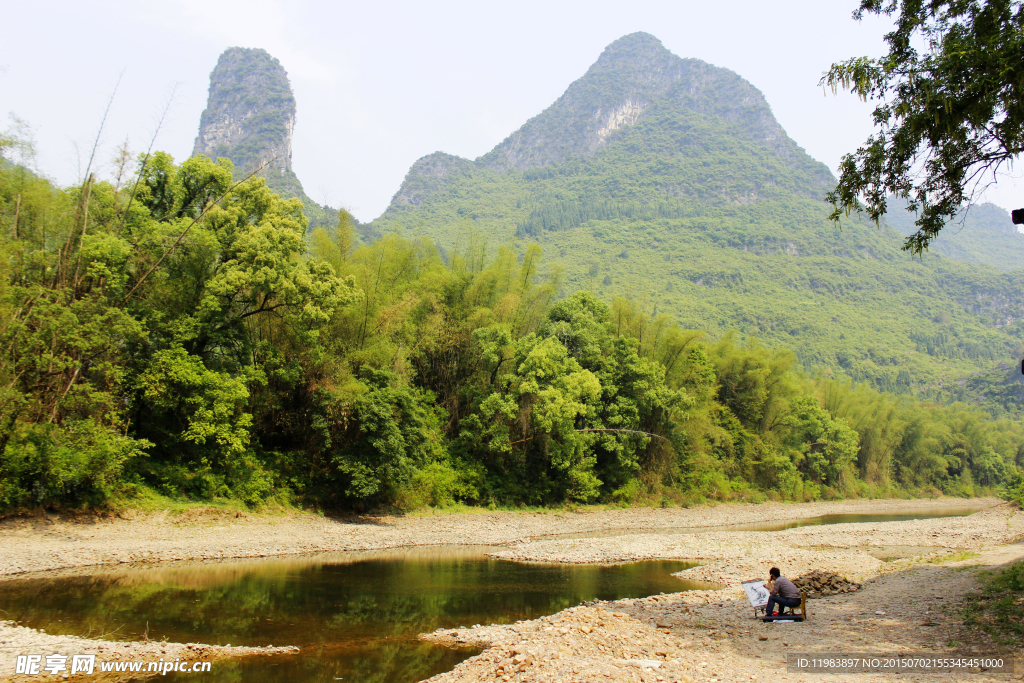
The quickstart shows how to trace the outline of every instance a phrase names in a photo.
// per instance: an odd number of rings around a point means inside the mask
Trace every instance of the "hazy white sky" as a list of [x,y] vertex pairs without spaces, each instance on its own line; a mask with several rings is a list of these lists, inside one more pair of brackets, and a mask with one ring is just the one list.
[[[79,180],[113,87],[121,79],[97,153],[107,172],[114,148],[126,139],[136,151],[144,150],[173,89],[169,112],[155,145],[181,160],[191,153],[213,68],[220,53],[229,46],[262,47],[280,60],[290,76],[298,107],[293,158],[296,173],[313,199],[347,207],[364,222],[381,214],[415,159],[438,150],[474,159],[485,152],[550,104],[595,61],[605,46],[622,35],[641,30],[657,36],[676,55],[701,59],[738,72],[763,92],[785,130],[815,158],[835,169],[841,154],[854,150],[870,134],[870,107],[849,96],[824,94],[817,81],[832,62],[854,56],[882,54],[886,25],[875,18],[858,23],[850,17],[857,0],[721,0],[542,2],[335,2],[260,0],[166,0],[0,1],[5,28],[0,47],[0,128],[8,127],[10,112],[30,124],[38,143],[38,170],[64,184]],[[987,197],[1005,208],[1024,206],[1024,182],[1004,180]]]

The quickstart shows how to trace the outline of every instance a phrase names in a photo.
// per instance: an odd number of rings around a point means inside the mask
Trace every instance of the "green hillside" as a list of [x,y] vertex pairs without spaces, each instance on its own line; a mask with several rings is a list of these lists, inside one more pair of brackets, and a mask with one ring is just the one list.
[[[936,276],[889,255],[834,255],[846,247],[833,234],[793,222],[790,231],[817,240],[817,251],[798,258],[751,230],[752,252],[705,235],[742,234],[742,215],[781,225],[811,199],[783,195],[732,214],[731,203],[593,201],[579,192],[549,199],[550,215],[519,206],[522,232],[533,230],[567,261],[605,248],[619,287],[628,294],[628,277],[655,287],[663,271],[662,290],[605,303],[586,291],[570,292],[565,270],[549,266],[539,247],[486,249],[479,229],[451,228],[459,249],[443,251],[429,240],[390,236],[356,247],[356,226],[342,219],[334,232],[309,228],[299,200],[276,197],[259,177],[235,185],[229,165],[198,155],[178,165],[165,152],[139,158],[138,184],[114,185],[91,176],[80,186],[61,188],[4,158],[6,150],[25,142],[0,136],[0,256],[9,269],[0,280],[0,377],[0,516],[43,508],[84,510],[171,499],[260,506],[270,502],[352,511],[450,505],[680,504],[709,500],[804,500],[905,495],[991,495],[1007,487],[1020,492],[1024,458],[1024,421],[993,418],[964,403],[941,405],[884,393],[842,377],[806,376],[792,353],[727,334],[716,340],[682,328],[654,309],[696,302],[689,326],[713,327],[730,315],[775,315],[785,323],[820,324],[819,347],[832,349],[845,331],[829,315],[858,316],[864,343],[876,368],[889,369],[881,352],[890,321],[907,317],[882,294],[896,272],[910,285],[898,295],[922,308]],[[1008,402],[1017,386],[997,367],[961,387]],[[956,351],[956,337],[920,338],[923,359]],[[869,251],[882,237],[874,231],[851,232],[851,242]],[[658,233],[677,233],[678,250],[661,254]],[[932,321],[953,329],[964,323],[940,310]],[[607,145],[593,154],[595,173],[616,148]],[[679,300],[673,283],[708,291]],[[495,185],[523,179],[486,170]],[[700,251],[735,257],[701,264]],[[918,376],[895,374],[894,384],[911,387]]]
[[593,67],[554,104],[475,162],[437,152],[416,162],[387,211],[370,226],[377,232],[429,237],[451,252],[486,239],[492,248],[510,242],[536,242],[561,269],[560,282],[565,293],[586,288],[606,300],[626,296],[646,311],[717,336],[732,328],[770,345],[793,349],[806,369],[833,368],[877,387],[942,400],[975,399],[998,411],[1018,409],[1021,392],[984,392],[969,378],[1015,365],[1024,351],[1020,303],[1024,294],[1024,273],[959,263],[932,253],[919,263],[900,251],[899,233],[850,220],[838,232],[828,220],[822,195],[834,180],[826,167],[811,158],[780,129],[761,93],[733,72],[669,53],[654,37],[638,32],[610,44]]
[[[930,251],[958,261],[988,265],[1004,271],[1024,269],[1024,234],[1018,231],[1007,211],[991,203],[983,203],[972,207],[962,215],[957,217],[931,245]],[[905,237],[917,231],[914,225],[916,215],[905,211],[906,203],[896,199],[890,199],[890,208],[886,215],[887,222]]]

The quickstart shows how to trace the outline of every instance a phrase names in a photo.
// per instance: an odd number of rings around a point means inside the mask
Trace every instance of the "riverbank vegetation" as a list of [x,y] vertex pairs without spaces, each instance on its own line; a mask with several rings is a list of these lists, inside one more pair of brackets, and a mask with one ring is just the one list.
[[[858,496],[989,493],[1014,480],[1024,463],[1024,423],[994,419],[969,404],[929,404],[872,389],[827,373],[812,377],[799,370],[794,354],[730,334],[713,339],[641,310],[629,299],[600,300],[589,292],[562,292],[561,271],[535,245],[491,247],[471,235],[457,251],[442,252],[429,241],[388,236],[358,247],[353,220],[343,212],[336,229],[309,229],[300,202],[274,196],[259,177],[234,184],[229,163],[194,157],[178,165],[165,153],[139,159],[137,174],[128,156],[113,179],[62,189],[10,160],[0,170],[0,510],[103,506],[151,492],[188,500],[230,499],[257,506],[269,500],[319,508],[418,507],[426,505],[545,505],[581,502],[677,504],[699,499],[804,500]],[[16,141],[5,139],[7,159]]]

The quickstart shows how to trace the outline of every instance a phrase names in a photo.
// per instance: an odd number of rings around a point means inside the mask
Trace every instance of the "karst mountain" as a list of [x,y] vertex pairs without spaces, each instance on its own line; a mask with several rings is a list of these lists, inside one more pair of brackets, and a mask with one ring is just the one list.
[[296,116],[296,104],[287,73],[279,61],[263,49],[232,47],[223,52],[211,74],[207,106],[201,115],[199,129],[193,148],[193,155],[202,154],[214,159],[227,158],[234,164],[234,174],[239,180],[267,163],[261,175],[273,191],[282,196],[300,198],[312,224],[329,224],[337,219],[337,211],[318,204],[307,196],[301,183],[292,168],[292,145]]

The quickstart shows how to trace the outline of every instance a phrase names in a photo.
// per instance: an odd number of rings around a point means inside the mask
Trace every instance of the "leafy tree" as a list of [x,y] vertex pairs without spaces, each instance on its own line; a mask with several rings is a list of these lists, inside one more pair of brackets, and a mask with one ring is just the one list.
[[766,352],[754,341],[745,349],[735,346],[733,334],[727,334],[713,348],[718,384],[718,398],[746,427],[767,433],[781,425],[789,411],[788,398],[796,391],[790,372],[795,360],[794,356],[787,352]]
[[386,501],[392,499],[400,486],[409,481],[418,468],[446,462],[447,455],[440,428],[442,415],[433,405],[433,395],[402,385],[393,374],[364,367],[360,374],[362,390],[352,403],[338,405],[336,409],[338,430],[333,439],[332,457],[343,496],[353,501]]
[[861,57],[834,64],[821,80],[835,91],[841,88],[878,103],[872,116],[879,131],[854,153],[842,157],[839,184],[827,197],[834,207],[831,218],[837,222],[842,214],[862,210],[861,197],[869,215],[876,223],[886,211],[889,195],[907,199],[907,210],[919,213],[916,232],[907,238],[903,248],[919,256],[939,233],[946,221],[956,215],[988,173],[993,175],[1024,150],[1024,5],[1018,0],[862,0],[853,17],[860,19],[866,14],[896,16],[895,29],[884,37],[890,52],[880,59]]
[[499,469],[494,473],[503,481],[495,487],[506,496],[513,491],[535,502],[565,499],[590,500],[597,496],[601,482],[594,473],[596,458],[592,451],[593,435],[576,431],[579,422],[593,422],[601,394],[601,386],[596,376],[572,358],[563,344],[554,337],[542,338],[529,334],[517,342],[510,370],[501,376],[497,389],[479,401],[479,412],[462,421],[460,438],[465,448],[487,453]]
[[801,455],[798,464],[799,469],[813,481],[837,488],[847,488],[846,477],[853,473],[848,470],[855,462],[858,450],[858,434],[848,426],[844,420],[833,418],[813,397],[803,396],[794,401],[793,412],[787,421],[790,428],[789,440],[798,448]]

